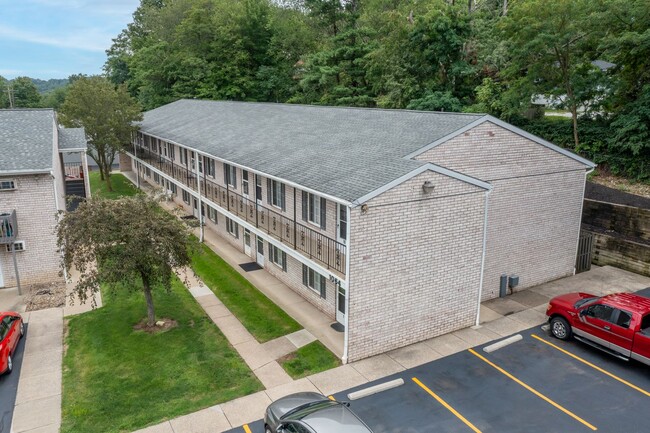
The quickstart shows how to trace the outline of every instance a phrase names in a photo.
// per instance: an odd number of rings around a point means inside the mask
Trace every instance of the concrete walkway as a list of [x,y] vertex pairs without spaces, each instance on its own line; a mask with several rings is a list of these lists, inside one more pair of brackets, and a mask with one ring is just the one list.
[[[263,391],[187,415],[141,430],[136,433],[203,433],[228,430],[262,418],[266,407],[273,401],[283,396],[300,391],[316,391],[326,395],[331,395],[452,354],[511,335],[546,322],[545,310],[550,298],[560,294],[575,291],[587,291],[598,295],[624,291],[636,291],[650,286],[650,279],[613,267],[594,267],[591,271],[548,283],[501,298],[485,302],[481,310],[482,324],[478,327],[467,328],[360,361],[345,365],[301,379],[269,387]],[[197,300],[209,294],[193,289],[199,296],[195,296]]]

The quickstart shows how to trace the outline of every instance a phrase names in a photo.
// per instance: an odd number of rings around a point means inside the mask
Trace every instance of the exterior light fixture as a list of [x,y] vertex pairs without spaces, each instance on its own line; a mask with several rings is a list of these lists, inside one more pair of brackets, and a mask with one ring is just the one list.
[[422,188],[424,193],[427,194],[432,193],[435,188],[435,186],[432,181],[426,180],[422,186]]
[[367,213],[368,209],[368,205],[367,204],[363,204],[361,207],[361,211],[363,215],[364,214]]

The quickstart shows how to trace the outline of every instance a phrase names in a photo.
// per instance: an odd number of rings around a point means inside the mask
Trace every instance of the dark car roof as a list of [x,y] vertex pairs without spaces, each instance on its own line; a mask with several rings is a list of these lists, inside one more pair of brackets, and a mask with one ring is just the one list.
[[631,293],[619,293],[603,296],[601,299],[611,305],[628,311],[636,312],[642,315],[650,313],[650,299],[648,298]]

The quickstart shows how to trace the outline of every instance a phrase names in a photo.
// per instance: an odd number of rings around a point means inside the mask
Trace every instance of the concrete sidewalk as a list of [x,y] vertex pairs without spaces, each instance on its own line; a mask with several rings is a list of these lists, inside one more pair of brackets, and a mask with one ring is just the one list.
[[334,394],[449,355],[514,334],[546,322],[545,310],[550,298],[559,294],[575,291],[587,291],[598,295],[624,291],[636,291],[650,286],[650,279],[613,267],[594,267],[591,271],[548,283],[501,298],[485,302],[481,309],[482,325],[457,331],[373,357],[300,379],[270,387],[263,391],[193,413],[141,430],[136,433],[203,433],[228,430],[263,418],[265,408],[273,401],[292,393],[302,391],[316,391],[326,395]]

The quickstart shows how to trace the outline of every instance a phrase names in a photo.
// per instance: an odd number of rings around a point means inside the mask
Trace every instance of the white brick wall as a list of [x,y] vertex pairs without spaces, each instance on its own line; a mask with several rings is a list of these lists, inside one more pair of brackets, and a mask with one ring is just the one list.
[[568,157],[491,123],[485,123],[463,134],[420,155],[416,159],[432,162],[491,183],[494,189],[489,198],[489,210],[488,233],[483,300],[494,298],[499,295],[499,280],[502,273],[520,275],[519,290],[573,274],[586,167],[580,163]]
[[[360,208],[353,209],[351,220],[350,304],[349,329],[349,359],[353,361],[404,346],[471,325],[475,318],[478,296],[482,250],[485,190],[452,178],[431,172],[425,172],[369,201],[367,213],[363,214]],[[435,191],[429,195],[424,194],[421,187],[425,180],[433,181]]]
[[[17,217],[18,229],[18,240],[25,241],[25,251],[16,253],[21,284],[26,285],[56,281],[64,281],[59,275],[60,256],[57,252],[55,230],[57,212],[54,195],[54,181],[48,173],[39,175],[26,175],[10,177],[17,181],[17,189],[12,191],[0,191],[0,212],[10,212],[15,208]],[[6,249],[6,245],[0,245],[0,270],[3,274],[5,287],[15,286],[16,282],[12,256]]]

